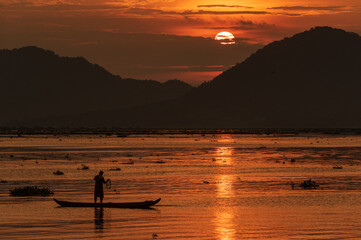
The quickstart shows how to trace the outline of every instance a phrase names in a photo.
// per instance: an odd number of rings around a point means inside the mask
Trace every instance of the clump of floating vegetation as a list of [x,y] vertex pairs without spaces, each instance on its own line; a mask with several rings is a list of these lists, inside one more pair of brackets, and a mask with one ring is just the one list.
[[45,188],[34,186],[28,186],[24,187],[19,187],[12,190],[10,190],[10,195],[13,196],[47,196],[55,194],[53,193],[55,192],[49,189],[50,188]]
[[128,164],[133,165],[134,163],[135,162],[131,159],[127,160],[129,161],[123,162],[121,163],[124,164]]
[[113,167],[115,168],[110,168],[109,171],[121,171],[121,168],[117,167]]
[[62,171],[58,170],[57,171],[52,173],[55,175],[64,175],[64,173]]
[[89,170],[89,167],[84,164],[81,164],[81,167],[76,168],[79,170]]

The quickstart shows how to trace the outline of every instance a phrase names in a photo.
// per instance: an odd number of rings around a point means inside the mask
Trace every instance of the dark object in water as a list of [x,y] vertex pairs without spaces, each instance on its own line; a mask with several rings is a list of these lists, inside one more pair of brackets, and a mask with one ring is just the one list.
[[127,135],[129,134],[119,133],[118,132],[117,137],[122,138],[129,136]]
[[7,183],[7,181],[2,179],[0,179],[0,183]]
[[58,170],[57,171],[52,173],[55,175],[64,175],[64,173],[62,171]]
[[95,207],[114,208],[149,208],[157,203],[162,199],[160,198],[154,201],[135,202],[115,203],[110,203],[112,202],[106,203],[102,203],[102,205],[99,203],[90,203],[76,202],[60,201],[54,198],[54,201],[63,207]]
[[84,164],[81,164],[81,167],[76,168],[79,170],[89,170],[89,167]]
[[332,168],[334,169],[343,169],[343,167],[339,165],[337,165]]
[[165,163],[166,163],[166,162],[162,160],[158,160],[158,161],[155,162],[158,163],[162,163],[160,164]]
[[318,184],[317,185],[315,181],[312,181],[311,179],[306,181],[305,181],[299,185],[301,186],[299,187],[303,187],[305,189],[315,189],[320,186]]
[[21,187],[10,190],[10,195],[13,196],[46,196],[53,195],[54,193],[54,191],[53,191],[48,188],[43,188],[35,186],[27,186],[25,187]]
[[115,168],[110,168],[109,171],[121,171],[121,168],[117,167]]
[[122,162],[122,164],[126,164],[133,165],[134,163],[134,161],[130,159],[129,158],[128,162]]

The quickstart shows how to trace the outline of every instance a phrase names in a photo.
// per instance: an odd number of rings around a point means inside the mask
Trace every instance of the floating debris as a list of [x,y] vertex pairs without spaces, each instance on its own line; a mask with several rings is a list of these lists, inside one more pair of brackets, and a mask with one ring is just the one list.
[[204,184],[209,184],[209,182],[207,181],[203,181]]
[[10,195],[13,196],[46,196],[53,195],[54,193],[54,191],[53,191],[48,188],[43,188],[35,186],[27,186],[25,187],[21,187],[10,190]]
[[305,180],[304,182],[300,184],[300,187],[303,187],[305,189],[314,189],[320,186],[317,184],[316,183],[316,182],[311,180],[310,178],[309,180]]
[[130,165],[134,164],[134,161],[131,159],[129,159],[128,162],[122,162],[122,164],[130,164]]
[[160,163],[161,164],[166,163],[166,162],[162,160],[158,160],[157,162],[156,160],[156,163]]
[[123,138],[129,136],[127,134],[119,133],[117,135],[118,138]]
[[64,175],[64,173],[62,171],[58,170],[57,171],[52,173],[55,175]]
[[84,164],[81,164],[81,167],[76,168],[79,170],[89,170],[89,167]]
[[334,169],[342,169],[344,168],[340,165],[337,165],[332,168]]
[[110,168],[109,171],[121,171],[121,168],[117,167],[115,168]]
[[158,234],[154,233],[152,235],[153,240],[154,238],[155,240],[158,236]]

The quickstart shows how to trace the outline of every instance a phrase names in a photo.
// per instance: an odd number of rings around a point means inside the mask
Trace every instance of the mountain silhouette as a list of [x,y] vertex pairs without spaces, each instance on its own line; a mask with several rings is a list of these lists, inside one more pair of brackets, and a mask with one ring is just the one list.
[[100,111],[132,107],[179,97],[190,91],[193,87],[178,80],[171,80],[164,83],[148,80],[123,79],[118,76],[114,76],[98,65],[92,64],[80,57],[60,57],[53,52],[31,46],[12,50],[0,50],[0,110],[1,114],[0,123],[16,120],[32,119],[52,115],[77,114],[92,111]]
[[361,37],[357,34],[329,27],[316,27],[309,30],[270,44],[259,50],[244,61],[224,72],[213,80],[204,84],[182,96],[176,99],[131,108],[82,114],[43,118],[30,121],[17,123],[18,125],[39,126],[103,126],[126,127],[144,127],[241,128],[254,127],[270,128],[289,127],[298,128],[361,127]]

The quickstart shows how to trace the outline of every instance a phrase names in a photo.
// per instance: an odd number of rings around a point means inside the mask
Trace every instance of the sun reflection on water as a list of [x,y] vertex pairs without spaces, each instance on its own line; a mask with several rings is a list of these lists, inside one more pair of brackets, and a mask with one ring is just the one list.
[[233,213],[228,211],[221,211],[217,214],[218,218],[217,219],[219,224],[216,229],[218,236],[218,238],[216,239],[223,240],[231,240],[235,239],[235,235],[234,222],[233,224],[234,218]]
[[232,162],[232,160],[233,148],[225,147],[220,147],[216,148],[216,159],[218,163],[223,164],[231,164]]
[[218,179],[217,184],[217,197],[220,198],[220,207],[216,208],[215,217],[215,230],[217,235],[217,239],[224,240],[231,240],[235,239],[235,232],[234,215],[232,206],[229,206],[229,202],[228,200],[234,197],[233,183],[235,179],[235,175],[218,175],[217,178]]
[[231,135],[220,135],[217,139],[218,142],[223,143],[224,143],[224,146],[217,147],[215,151],[215,159],[217,162],[218,163],[224,165],[224,164],[228,165],[232,164],[232,157],[234,150],[233,148],[229,146],[230,144],[234,143],[234,140]]

